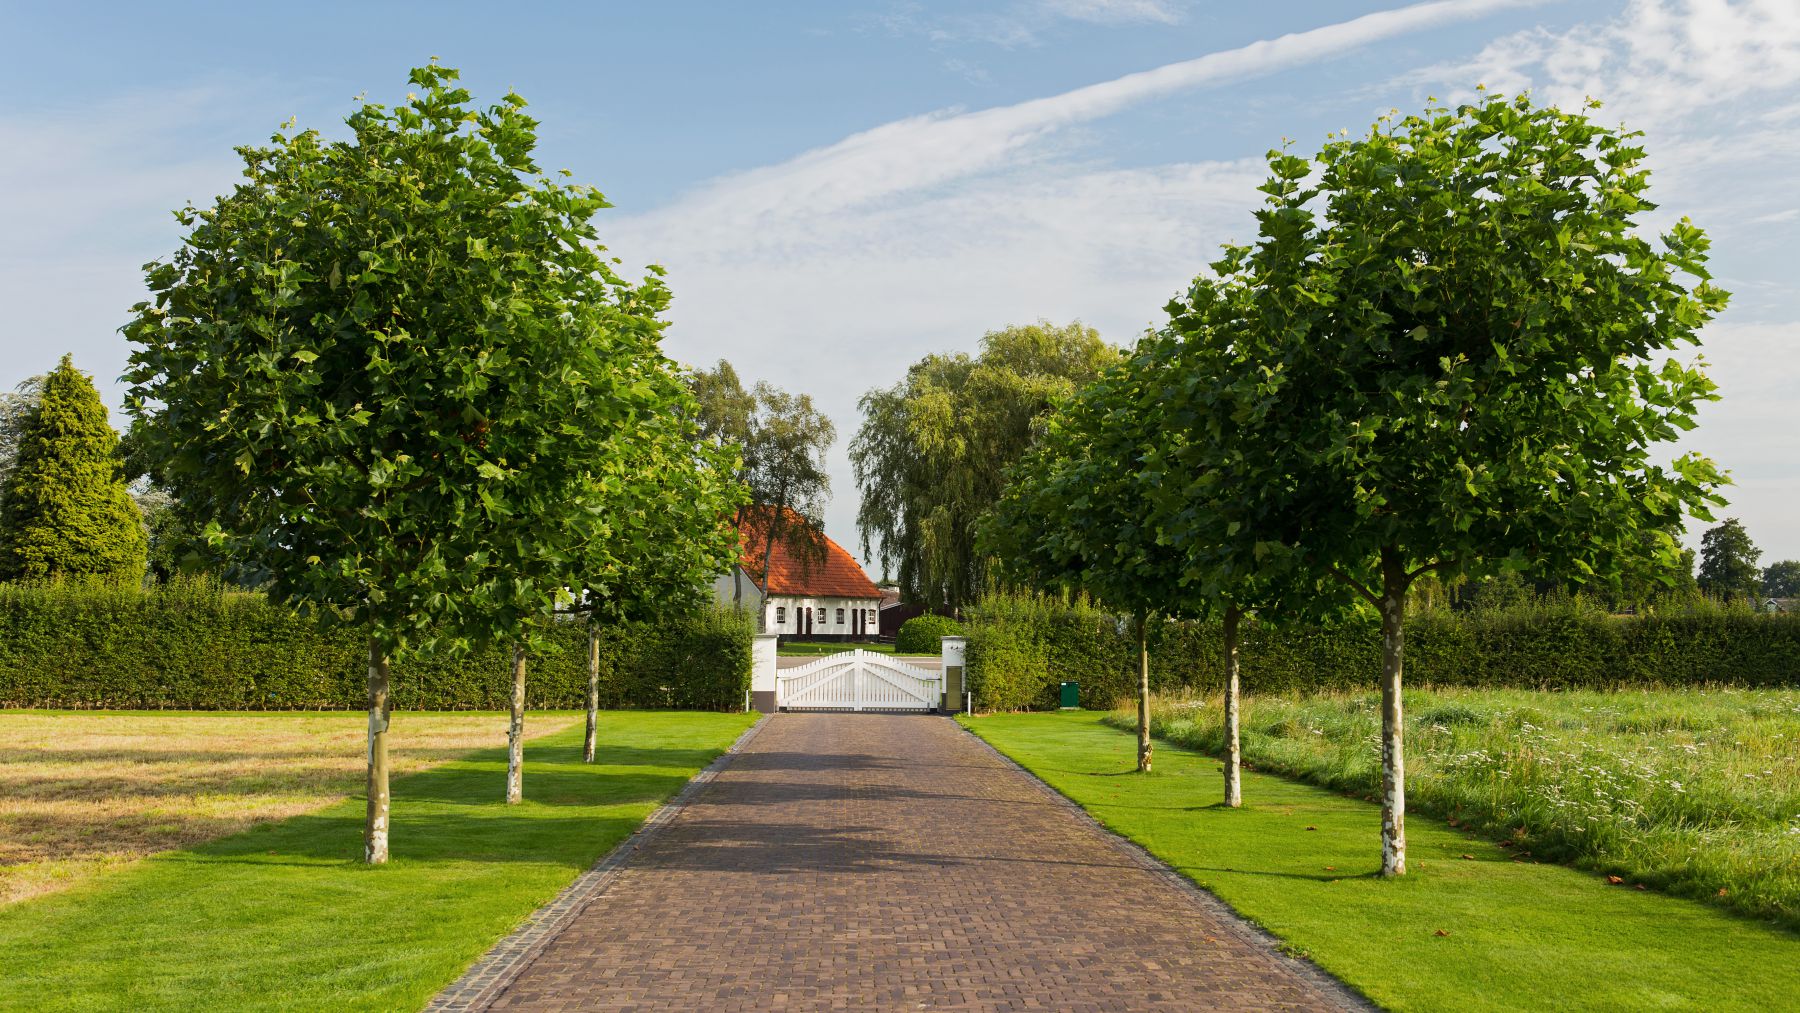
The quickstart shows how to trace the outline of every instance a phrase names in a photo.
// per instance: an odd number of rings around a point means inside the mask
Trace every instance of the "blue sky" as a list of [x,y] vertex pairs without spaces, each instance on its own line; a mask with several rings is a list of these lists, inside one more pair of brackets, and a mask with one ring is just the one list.
[[1463,97],[1479,82],[1568,104],[1590,93],[1609,103],[1602,115],[1645,131],[1656,170],[1654,229],[1685,213],[1715,236],[1715,272],[1736,299],[1708,332],[1704,355],[1725,396],[1687,442],[1734,472],[1733,507],[1770,558],[1800,558],[1799,287],[1794,250],[1800,227],[1800,7],[1794,0],[1679,0],[1207,3],[1178,0],[1014,0],[996,3],[333,4],[0,5],[0,301],[0,385],[10,386],[71,350],[116,407],[127,346],[115,332],[141,291],[140,266],[179,242],[169,210],[228,188],[236,172],[233,145],[260,141],[287,116],[335,132],[359,92],[381,102],[404,96],[406,69],[434,55],[459,68],[480,99],[517,89],[542,121],[541,161],[601,187],[617,207],[597,222],[606,243],[630,264],[666,264],[676,296],[668,351],[687,363],[729,357],[745,374],[811,393],[839,424],[828,532],[854,550],[856,493],[845,454],[862,391],[894,382],[923,353],[973,348],[984,331],[1040,318],[1088,321],[1114,341],[1131,341],[1222,241],[1249,237],[1261,154],[1288,137],[1305,149],[1340,127],[1358,131],[1389,108],[1417,109],[1428,95]]

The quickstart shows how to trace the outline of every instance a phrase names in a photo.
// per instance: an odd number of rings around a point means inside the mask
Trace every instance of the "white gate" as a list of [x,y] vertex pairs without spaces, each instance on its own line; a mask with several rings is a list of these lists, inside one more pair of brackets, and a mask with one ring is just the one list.
[[778,708],[820,710],[936,710],[941,706],[943,687],[941,675],[880,653],[858,649],[828,656],[795,668],[779,670],[776,680],[776,704]]

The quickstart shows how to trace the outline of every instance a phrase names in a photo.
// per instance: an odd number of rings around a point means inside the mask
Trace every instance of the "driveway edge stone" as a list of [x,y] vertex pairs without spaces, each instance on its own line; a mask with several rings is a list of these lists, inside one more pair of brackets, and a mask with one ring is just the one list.
[[1248,945],[1265,950],[1344,1010],[1380,1013],[1381,1008],[1350,986],[1308,959],[1294,957],[1286,951],[1282,940],[1251,922],[1211,892],[1201,887],[1133,841],[1108,828],[1082,807],[959,721],[951,718],[962,730],[1006,765],[1021,773],[1049,799],[1108,840],[1117,852],[1135,865],[1190,896],[1198,904],[1217,917],[1226,929]]
[[673,820],[768,723],[769,715],[763,715],[714,761],[694,776],[675,797],[654,811],[641,826],[563,890],[554,900],[532,913],[518,929],[498,942],[457,980],[436,995],[424,1009],[429,1013],[463,1013],[487,1008],[589,904],[604,893],[626,861]]

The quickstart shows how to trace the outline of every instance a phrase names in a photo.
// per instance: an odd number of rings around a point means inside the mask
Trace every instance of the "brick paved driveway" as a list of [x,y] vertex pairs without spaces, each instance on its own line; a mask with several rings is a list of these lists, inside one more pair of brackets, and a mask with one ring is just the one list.
[[571,922],[494,1002],[493,1009],[574,1010],[986,1009],[1119,1010],[1343,1008],[1345,997],[1310,968],[1278,954],[1215,907],[1146,864],[948,719],[923,715],[783,714],[774,716],[737,757],[625,865],[607,889]]

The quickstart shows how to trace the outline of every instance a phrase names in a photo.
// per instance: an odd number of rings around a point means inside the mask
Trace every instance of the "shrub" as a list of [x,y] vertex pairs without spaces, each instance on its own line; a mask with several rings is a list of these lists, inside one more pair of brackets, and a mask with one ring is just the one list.
[[934,655],[941,652],[941,637],[960,635],[964,633],[963,625],[950,618],[932,614],[924,614],[908,620],[901,626],[896,636],[895,649],[897,654],[910,655]]
[[[289,710],[358,709],[366,705],[366,642],[361,630],[319,626],[252,593],[230,591],[205,581],[181,581],[145,589],[67,583],[0,586],[0,707]],[[747,617],[707,609],[660,619],[604,627],[601,639],[601,700],[603,707],[732,710],[742,707],[750,676],[752,628]],[[490,647],[460,656],[425,658],[394,669],[393,706],[408,710],[507,709],[510,689],[510,649]],[[572,710],[586,705],[587,627],[574,618],[554,622],[548,632],[551,648],[533,657],[528,682],[528,707]]]
[[[1478,611],[1429,611],[1409,619],[1405,661],[1409,685],[1545,688],[1554,689],[1713,685],[1779,687],[1800,685],[1800,614],[1765,615],[1703,601],[1640,616],[1611,616],[1583,598],[1562,598]],[[968,611],[968,680],[980,709],[1053,709],[1059,681],[1079,681],[1084,701],[1102,707],[1136,694],[1135,650],[1128,622],[1084,601],[1026,594],[999,594],[983,599]],[[1334,622],[1278,624],[1246,620],[1240,630],[1243,688],[1250,693],[1363,689],[1374,685],[1380,666],[1380,628],[1374,616],[1355,614]],[[1153,621],[1148,632],[1153,693],[1218,691],[1222,672],[1222,631],[1216,622]]]

